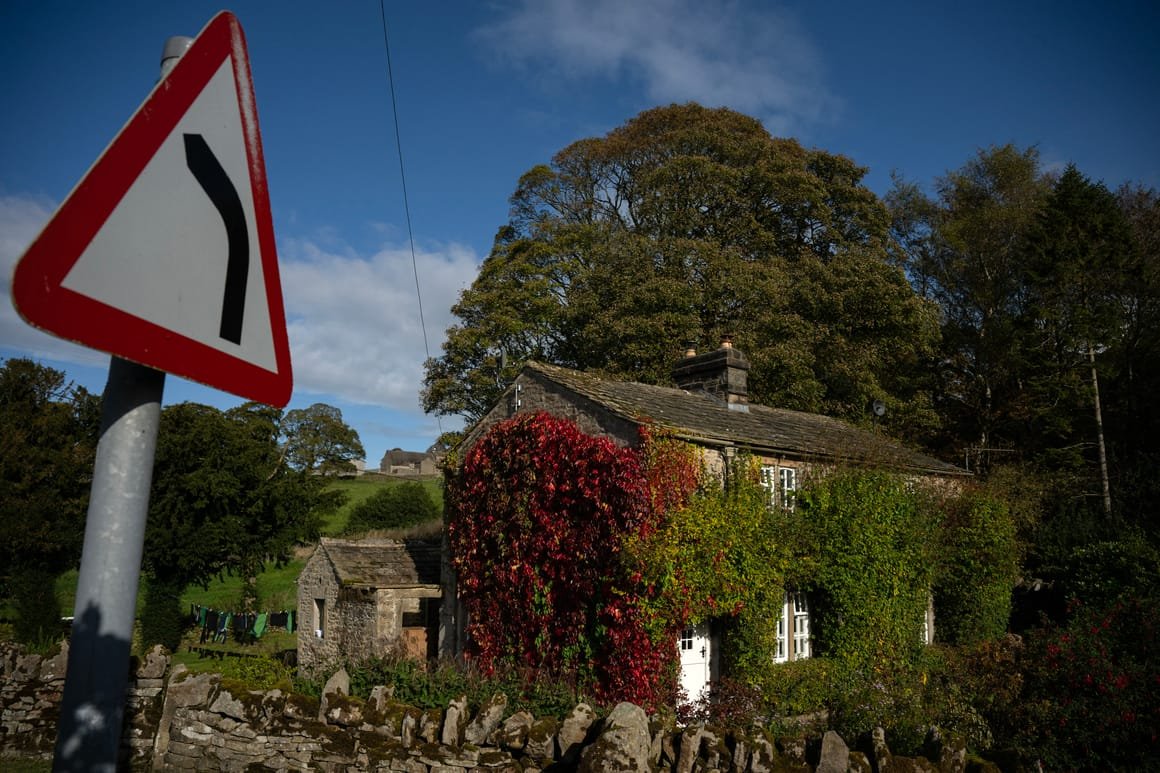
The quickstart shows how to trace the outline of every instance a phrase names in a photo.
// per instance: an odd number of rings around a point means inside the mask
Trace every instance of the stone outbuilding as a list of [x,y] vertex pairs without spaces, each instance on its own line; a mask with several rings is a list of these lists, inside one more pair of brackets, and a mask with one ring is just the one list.
[[440,541],[376,539],[345,540],[323,537],[298,578],[298,614],[299,626],[297,648],[299,666],[307,671],[341,660],[355,661],[395,652],[424,659],[436,655],[440,596]]

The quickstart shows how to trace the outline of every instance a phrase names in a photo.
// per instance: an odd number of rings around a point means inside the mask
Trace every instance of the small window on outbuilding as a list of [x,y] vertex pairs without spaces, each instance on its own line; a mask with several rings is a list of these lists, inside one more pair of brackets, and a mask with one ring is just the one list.
[[315,633],[316,637],[322,639],[326,637],[326,602],[325,598],[316,598],[314,601],[314,615]]

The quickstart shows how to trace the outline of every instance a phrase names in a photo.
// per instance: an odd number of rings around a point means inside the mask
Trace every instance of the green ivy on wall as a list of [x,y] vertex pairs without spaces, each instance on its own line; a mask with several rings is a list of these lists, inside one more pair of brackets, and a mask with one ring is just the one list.
[[895,474],[877,471],[838,471],[814,481],[799,498],[800,526],[804,532],[811,566],[809,572],[817,600],[814,606],[818,653],[860,665],[888,662],[917,663],[923,650],[922,627],[934,579],[939,521],[938,513],[926,505],[932,501]]
[[[655,532],[643,539],[631,540],[626,551],[635,560],[649,591],[642,602],[655,628],[677,628],[719,617],[733,620],[726,643],[727,669],[738,679],[752,681],[772,664],[776,648],[777,623],[784,600],[786,573],[792,557],[793,535],[787,510],[768,507],[768,493],[759,486],[755,460],[744,458],[733,462],[727,484],[705,475],[700,487],[683,508],[669,510]],[[696,450],[689,446],[682,452],[671,446],[667,449],[669,458]]]
[[935,586],[935,601],[938,636],[940,640],[955,644],[969,644],[997,638],[1006,632],[1011,610],[1012,588],[1017,580],[1019,568],[1017,535],[1014,520],[1006,504],[981,492],[971,492],[944,503],[946,515],[943,533],[945,560],[939,562],[939,571]]

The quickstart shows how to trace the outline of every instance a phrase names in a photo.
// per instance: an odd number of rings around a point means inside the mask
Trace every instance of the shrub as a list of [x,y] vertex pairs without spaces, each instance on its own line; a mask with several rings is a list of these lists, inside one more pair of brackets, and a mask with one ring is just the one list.
[[1100,606],[1073,600],[1065,625],[1048,625],[1031,632],[1022,663],[1026,682],[1020,710],[1011,720],[1005,740],[1026,757],[1040,760],[1050,769],[1147,770],[1160,769],[1160,706],[1155,697],[1160,685],[1160,614],[1157,610],[1157,599],[1131,596]]
[[832,685],[831,680],[836,664],[831,660],[823,658],[812,658],[781,664],[767,670],[761,682],[762,691],[766,698],[766,709],[776,717],[791,717],[815,713],[827,709],[831,702]]
[[13,630],[16,640],[40,650],[50,646],[62,638],[63,630],[60,605],[55,593],[55,576],[45,571],[30,569],[12,580],[10,584],[16,615]]
[[265,690],[280,689],[287,692],[294,690],[295,681],[292,670],[280,661],[272,657],[258,656],[256,657],[229,657],[222,660],[218,669],[223,679],[235,682],[245,690]]
[[345,665],[351,679],[351,695],[367,699],[373,687],[381,685],[391,688],[395,700],[422,709],[442,709],[459,696],[466,696],[471,707],[476,708],[496,694],[507,695],[509,713],[525,709],[537,717],[550,716],[561,718],[584,698],[575,688],[575,679],[559,674],[549,675],[541,671],[502,666],[491,676],[483,675],[469,664],[448,660],[432,661],[426,663],[403,657],[391,655]]
[[352,509],[346,529],[347,534],[359,533],[377,529],[398,529],[407,528],[438,519],[440,515],[439,510],[424,486],[419,482],[408,481],[380,489]]

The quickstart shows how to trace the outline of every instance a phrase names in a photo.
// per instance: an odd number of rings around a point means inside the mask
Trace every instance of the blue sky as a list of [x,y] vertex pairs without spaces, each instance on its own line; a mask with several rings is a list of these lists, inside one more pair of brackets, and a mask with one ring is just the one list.
[[[892,170],[927,186],[984,147],[1007,143],[1037,147],[1048,169],[1071,163],[1113,189],[1126,181],[1160,188],[1160,59],[1155,45],[1159,8],[1152,2],[790,3],[675,0],[530,0],[523,2],[386,3],[398,115],[428,347],[437,355],[458,293],[471,282],[507,212],[507,201],[521,174],[576,139],[603,134],[650,106],[688,101],[727,106],[760,118],[771,132],[850,157],[869,169],[866,181],[879,194],[889,189]],[[291,408],[322,401],[339,407],[363,440],[371,467],[392,447],[420,450],[460,422],[423,415],[419,403],[424,348],[407,230],[378,0],[334,3],[240,0],[230,6],[246,32],[262,133],[295,375]],[[199,2],[78,3],[55,0],[5,0],[0,6],[0,274],[5,277],[0,305],[0,357],[33,356],[96,392],[104,388],[108,356],[44,335],[21,321],[8,298],[12,266],[36,233],[152,88],[166,37],[196,34],[221,6]],[[192,400],[228,408],[240,400],[172,376],[166,382],[166,403]]]

